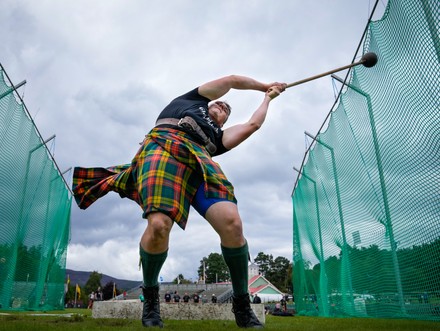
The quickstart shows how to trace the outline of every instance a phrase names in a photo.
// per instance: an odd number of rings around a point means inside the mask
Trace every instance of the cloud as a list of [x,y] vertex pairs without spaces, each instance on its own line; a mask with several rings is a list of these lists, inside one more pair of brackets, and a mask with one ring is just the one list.
[[[203,0],[155,2],[138,1],[55,1],[5,0],[0,5],[1,45],[1,63],[15,83],[27,79],[27,86],[20,91],[44,138],[56,133],[55,158],[62,171],[73,166],[110,166],[130,162],[144,136],[154,124],[158,114],[173,98],[209,80],[230,74],[243,74],[262,81],[284,81],[289,83],[350,62],[366,24],[369,13],[369,1],[340,0],[333,2],[320,1],[316,2],[278,1],[269,4],[262,1],[226,1],[207,3]],[[239,147],[217,159],[235,187],[251,253],[254,257],[260,252],[292,258],[292,219],[291,194],[296,175],[291,167],[300,165],[304,151],[304,130],[317,133],[334,101],[332,79],[326,78],[290,89],[272,102],[267,120],[260,131]],[[78,270],[96,270],[119,278],[141,279],[137,269],[139,241],[146,225],[139,207],[129,199],[120,199],[117,194],[109,194],[84,211],[72,206],[71,237],[67,259],[67,267]],[[200,260],[212,252],[220,252],[219,237],[195,211],[191,210],[190,220],[185,231],[175,226],[172,231],[169,255],[161,274],[167,282],[181,273],[186,277],[196,279]],[[247,120],[262,100],[262,93],[253,91],[233,91],[225,97],[234,106],[229,125]]]
[[142,280],[141,272],[137,268],[137,264],[139,260],[139,246],[133,245],[129,242],[127,242],[127,238],[119,237],[118,240],[109,239],[104,243],[100,245],[96,245],[70,244],[67,257],[70,266],[74,266],[74,270],[93,271],[97,271],[118,278],[134,280]]

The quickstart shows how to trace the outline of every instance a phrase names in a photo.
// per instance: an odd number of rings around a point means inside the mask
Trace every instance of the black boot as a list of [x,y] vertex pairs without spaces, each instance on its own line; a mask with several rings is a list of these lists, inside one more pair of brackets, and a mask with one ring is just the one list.
[[148,327],[156,327],[163,328],[163,322],[160,316],[159,291],[158,285],[153,287],[142,287],[142,290],[144,298],[142,318],[142,322],[143,326]]
[[250,303],[250,299],[248,294],[237,296],[233,296],[232,307],[232,312],[234,313],[236,322],[237,325],[242,328],[263,328],[263,326],[255,315],[251,308]]

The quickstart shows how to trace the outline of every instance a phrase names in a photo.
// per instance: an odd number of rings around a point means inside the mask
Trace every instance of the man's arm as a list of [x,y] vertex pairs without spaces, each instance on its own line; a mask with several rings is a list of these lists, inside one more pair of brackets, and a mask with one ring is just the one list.
[[224,130],[222,141],[223,145],[228,149],[231,149],[237,146],[245,140],[255,132],[261,127],[265,120],[270,102],[272,100],[280,94],[285,88],[285,84],[281,84],[281,87],[275,86],[270,88],[266,93],[262,103],[252,115],[250,119],[246,123],[235,125]]
[[248,77],[236,75],[230,75],[211,81],[200,86],[198,90],[199,94],[206,97],[211,100],[215,100],[222,97],[224,95],[231,89],[252,90],[256,90],[260,91],[265,92],[272,86],[273,86],[279,83],[270,83],[268,84],[260,82]]

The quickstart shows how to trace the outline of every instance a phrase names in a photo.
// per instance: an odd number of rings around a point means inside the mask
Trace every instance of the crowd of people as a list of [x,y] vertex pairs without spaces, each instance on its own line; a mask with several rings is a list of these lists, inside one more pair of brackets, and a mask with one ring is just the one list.
[[[182,298],[178,292],[179,291],[175,291],[173,292],[167,291],[164,296],[164,302],[169,303],[178,303],[182,301],[185,303],[191,303],[189,302],[198,303],[207,303],[208,301],[205,294],[202,298],[198,293],[196,293],[189,295],[186,291]],[[216,294],[213,293],[211,297],[211,303],[217,303],[217,298]]]
[[[182,298],[178,292],[179,291],[167,291],[163,298],[165,303],[180,303],[178,302],[189,303],[191,302],[196,303],[208,303],[209,301],[205,294],[201,296],[197,293],[190,295],[186,292],[184,294]],[[276,303],[273,310],[276,312],[287,312],[287,304],[289,300],[289,296],[284,294],[280,301]],[[256,292],[253,296],[252,303],[255,304],[259,304],[263,303],[261,297]],[[218,299],[215,293],[212,293],[211,298],[211,303],[218,303]]]

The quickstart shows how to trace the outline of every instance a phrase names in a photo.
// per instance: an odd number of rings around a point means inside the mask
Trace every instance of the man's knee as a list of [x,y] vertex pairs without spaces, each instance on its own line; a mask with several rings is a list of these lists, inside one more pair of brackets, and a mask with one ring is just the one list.
[[167,239],[173,225],[173,222],[171,218],[164,214],[159,212],[155,212],[148,215],[148,225],[147,229],[155,240]]
[[205,217],[221,238],[221,243],[226,247],[240,247],[245,243],[245,239],[243,235],[243,230],[242,223],[236,204],[231,202],[219,202],[212,205],[208,210]]
[[222,238],[225,236],[229,237],[229,239],[234,240],[242,240],[243,234],[243,228],[241,219],[238,213],[232,210],[225,210],[221,219],[221,220],[218,224],[219,229],[219,233]]
[[230,218],[225,218],[224,224],[218,232],[221,240],[221,244],[226,247],[240,247],[244,245],[246,241],[244,237],[241,219],[238,217],[232,217]]
[[237,213],[237,215],[227,215],[225,218],[225,227],[229,233],[234,234],[240,236],[242,235],[243,230],[242,226],[242,222],[240,218]]

